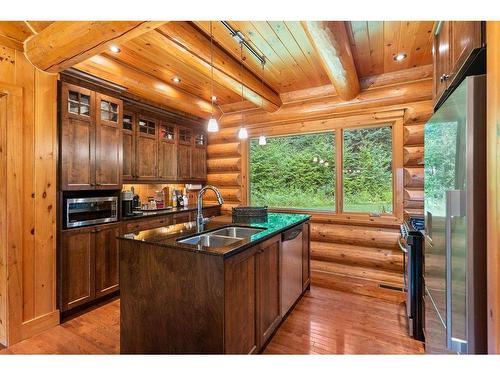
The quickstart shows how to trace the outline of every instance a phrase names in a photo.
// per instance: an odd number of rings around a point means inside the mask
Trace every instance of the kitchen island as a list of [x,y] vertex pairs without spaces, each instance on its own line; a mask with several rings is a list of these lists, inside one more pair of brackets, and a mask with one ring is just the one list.
[[[121,297],[120,340],[121,353],[220,353],[244,354],[261,352],[283,319],[304,290],[309,287],[309,215],[269,213],[267,218],[249,223],[235,222],[231,216],[217,216],[199,229],[193,221],[139,232],[125,234],[120,237],[120,281]],[[297,294],[290,295],[290,290],[299,287]],[[298,250],[299,256],[289,257]],[[285,299],[291,303],[282,303]]]

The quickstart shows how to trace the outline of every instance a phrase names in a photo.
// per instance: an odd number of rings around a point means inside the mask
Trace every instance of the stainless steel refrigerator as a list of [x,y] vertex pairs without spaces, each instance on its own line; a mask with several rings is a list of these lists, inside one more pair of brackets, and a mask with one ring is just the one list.
[[487,353],[486,325],[486,158],[486,75],[467,77],[454,91],[425,125],[424,163],[425,167],[425,288],[425,326],[424,330],[426,353]]

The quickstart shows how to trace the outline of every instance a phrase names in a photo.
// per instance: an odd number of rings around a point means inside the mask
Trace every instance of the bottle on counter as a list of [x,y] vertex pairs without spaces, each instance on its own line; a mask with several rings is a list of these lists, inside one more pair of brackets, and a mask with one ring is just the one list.
[[188,207],[188,197],[185,193],[185,195],[183,195],[183,203],[184,207]]
[[172,206],[173,208],[177,207],[177,196],[175,192],[175,189],[172,194]]

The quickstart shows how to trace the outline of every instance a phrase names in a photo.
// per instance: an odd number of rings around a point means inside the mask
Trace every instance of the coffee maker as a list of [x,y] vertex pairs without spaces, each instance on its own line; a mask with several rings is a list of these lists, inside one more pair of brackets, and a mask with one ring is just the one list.
[[133,191],[122,191],[121,193],[122,209],[122,216],[125,217],[131,216],[135,216],[134,212],[133,211],[133,200],[134,196],[132,192]]

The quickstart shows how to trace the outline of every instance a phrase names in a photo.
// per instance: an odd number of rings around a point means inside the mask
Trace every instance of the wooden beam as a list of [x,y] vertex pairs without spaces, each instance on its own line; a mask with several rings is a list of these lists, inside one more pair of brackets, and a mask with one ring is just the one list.
[[324,68],[328,75],[339,97],[344,100],[351,100],[357,97],[360,92],[360,86],[346,29],[343,21],[305,21],[302,23],[311,42],[319,56]]
[[[297,101],[284,104],[278,112],[272,113],[267,113],[259,109],[246,111],[244,113],[246,124],[268,123],[284,123],[296,120],[316,119],[327,118],[341,113],[345,116],[348,113],[361,112],[377,108],[399,105],[412,102],[426,101],[432,97],[432,79],[418,81],[370,89],[361,92],[359,96],[354,100],[348,101],[344,101],[337,96],[322,97],[309,100]],[[220,121],[221,126],[228,127],[238,125],[241,120],[242,113],[231,113],[223,116]]]
[[[205,118],[211,116],[211,103],[187,92],[181,90],[176,87],[116,60],[105,54],[92,57],[74,67],[80,70],[126,87],[130,93],[152,102],[173,108]],[[216,115],[219,113],[214,109]]]
[[112,45],[118,45],[156,28],[166,22],[164,21],[56,21],[37,34],[32,36],[24,41],[24,47],[25,55],[32,64],[39,69],[47,72],[56,73],[62,71],[106,50]]
[[488,354],[500,354],[500,266],[500,211],[500,199],[499,195],[500,189],[500,99],[500,22],[487,21],[486,31],[488,48],[487,61],[487,143],[487,232],[487,298],[488,310],[487,314],[488,320]]
[[[241,94],[241,80],[244,84],[243,97],[258,106],[262,106],[266,111],[273,112],[279,109],[282,104],[279,94],[264,83],[252,72],[245,67],[242,68],[239,62],[223,49],[214,43],[213,54],[214,80],[218,83],[237,94]],[[168,51],[195,69],[210,77],[210,66],[211,54],[209,37],[188,22],[176,22],[164,25],[158,29],[158,36],[151,35],[155,43],[163,44]]]

